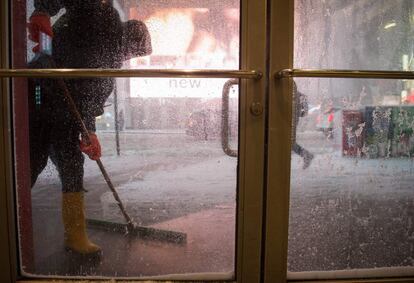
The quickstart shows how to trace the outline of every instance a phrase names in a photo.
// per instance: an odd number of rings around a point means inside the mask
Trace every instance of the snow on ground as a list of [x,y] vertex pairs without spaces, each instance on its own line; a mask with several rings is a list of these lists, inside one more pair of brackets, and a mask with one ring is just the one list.
[[[235,202],[236,192],[236,159],[226,156],[222,156],[198,163],[180,167],[173,170],[161,170],[147,173],[144,179],[127,182],[116,188],[127,209],[133,210],[137,207],[149,206],[150,211],[160,204],[164,204],[166,208],[174,205],[178,210],[181,206],[184,211],[190,207],[213,207],[221,203],[231,203]],[[118,209],[113,196],[111,192],[107,192],[102,195],[100,199],[103,209],[104,218],[111,217],[114,209]]]
[[[133,181],[125,183],[117,188],[120,195],[126,202],[143,201],[185,201],[194,200],[204,202],[219,203],[225,201],[234,201],[236,190],[236,159],[227,156],[223,156],[194,164],[185,166],[169,171],[161,171],[149,172],[146,176],[144,180]],[[109,192],[100,197],[102,201],[107,202],[113,201],[112,194]]]
[[[102,144],[105,149],[102,161],[113,183],[121,198],[127,207],[128,212],[139,224],[146,225],[175,218],[219,205],[234,204],[236,193],[237,159],[224,155],[219,140],[197,140],[184,134],[171,133],[162,134],[157,133],[128,133],[121,136],[121,155],[117,157],[113,143],[113,136],[100,136]],[[115,221],[124,221],[111,193],[102,176],[97,164],[93,161],[85,159],[84,188],[89,191],[85,194],[88,214],[93,218]],[[50,163],[40,176],[32,193],[33,200],[38,206],[47,207],[56,202],[59,197],[60,183],[54,165]]]
[[337,153],[326,153],[322,154],[316,154],[311,166],[306,170],[302,170],[302,159],[296,155],[292,155],[291,184],[291,192],[298,193],[314,192],[316,189],[319,193],[328,194],[351,191],[363,194],[368,194],[372,196],[384,194],[394,193],[414,195],[414,159],[410,158],[367,159],[361,158],[344,157]]
[[340,149],[330,141],[319,138],[312,134],[299,136],[298,142],[316,155],[309,169],[303,170],[301,157],[293,154],[292,159],[290,202],[289,237],[288,269],[293,272],[314,271],[347,270],[371,268],[414,266],[414,179],[412,158],[380,158],[374,159],[347,157],[342,156]]
[[[321,133],[298,133],[298,142],[313,153],[315,157],[310,167],[303,171],[301,157],[292,154],[289,242],[289,271],[330,270],[395,266],[414,266],[414,158],[381,158],[375,159],[344,157],[337,145],[323,137]],[[121,137],[122,152],[120,157],[115,156],[112,137],[103,137],[105,152],[103,161],[129,213],[141,225],[151,225],[224,205],[234,204],[236,196],[237,159],[228,157],[223,154],[218,140],[212,141],[195,140],[183,134],[161,135],[128,133]],[[122,217],[96,165],[91,161],[85,161],[85,188],[90,191],[86,194],[88,214],[110,221],[123,221]],[[57,209],[57,199],[60,195],[60,185],[55,170],[48,165],[32,192],[34,209],[43,208]]]

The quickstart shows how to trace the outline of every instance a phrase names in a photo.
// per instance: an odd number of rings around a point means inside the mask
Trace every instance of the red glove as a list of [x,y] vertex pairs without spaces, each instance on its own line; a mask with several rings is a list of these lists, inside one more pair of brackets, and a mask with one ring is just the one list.
[[89,156],[90,159],[94,160],[98,160],[101,156],[101,147],[98,139],[96,135],[96,134],[91,132],[89,135],[90,142],[89,145],[84,137],[81,138],[80,143],[80,148],[82,152]]
[[[39,12],[34,12],[30,18],[30,23],[27,24],[27,26],[29,34],[29,39],[37,43],[40,41],[40,32],[42,32],[46,34],[51,37],[53,37],[53,31],[51,26],[50,17],[47,13]],[[38,44],[33,49],[34,52],[38,52],[40,48]]]

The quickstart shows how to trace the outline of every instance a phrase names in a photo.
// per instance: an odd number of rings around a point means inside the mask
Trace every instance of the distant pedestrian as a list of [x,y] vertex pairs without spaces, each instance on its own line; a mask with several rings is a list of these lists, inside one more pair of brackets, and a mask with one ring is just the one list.
[[303,158],[303,169],[307,169],[310,165],[314,155],[307,150],[301,146],[296,142],[296,132],[300,117],[305,117],[308,113],[308,104],[307,100],[306,95],[302,93],[297,90],[297,86],[295,82],[293,82],[293,108],[292,139],[292,150],[297,154]]

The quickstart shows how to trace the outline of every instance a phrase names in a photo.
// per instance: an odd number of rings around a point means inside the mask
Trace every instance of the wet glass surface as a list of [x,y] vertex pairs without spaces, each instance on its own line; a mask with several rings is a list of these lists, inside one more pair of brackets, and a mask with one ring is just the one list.
[[[413,239],[414,195],[413,155],[414,151],[413,124],[414,119],[413,88],[412,81],[348,79],[305,79],[299,78],[295,80],[298,91],[306,96],[306,107],[297,100],[294,109],[296,116],[296,145],[294,138],[292,156],[288,270],[293,272],[368,269],[390,268],[403,267],[413,267],[414,243]],[[413,47],[411,33],[413,26],[413,1],[333,1],[296,1],[295,16],[295,68],[404,70],[412,71]],[[343,276],[337,273],[332,276]]]
[[[222,148],[222,92],[226,79],[158,78],[104,79],[14,79],[14,96],[17,194],[19,210],[20,251],[22,256],[22,272],[27,275],[114,277],[125,278],[175,275],[190,278],[194,274],[203,279],[233,279],[235,268],[235,226],[237,174],[237,158],[226,155]],[[25,26],[14,23],[14,41],[17,45],[14,66],[19,67],[27,65],[31,68],[154,68],[239,69],[239,1],[214,1],[207,5],[200,1],[144,1],[138,5],[135,1],[113,1],[113,5],[102,8],[101,1],[72,5],[77,1],[27,1],[26,3],[27,13],[15,12],[22,18],[35,24],[34,30],[44,31],[44,18],[32,19],[47,12],[52,16],[53,36],[48,37],[41,34],[39,50],[33,40],[26,39]],[[132,229],[114,224],[126,222],[97,164],[79,151],[79,125],[67,100],[65,88],[72,97],[88,131],[95,131],[102,150],[101,159],[124,206],[135,225]],[[224,113],[229,116],[229,146],[236,151],[238,147],[238,85],[230,89],[229,107]],[[83,217],[100,221],[82,228]],[[30,173],[36,182],[30,191]],[[15,1],[13,9],[21,8],[21,1]],[[97,253],[92,242],[102,249]]]
[[412,16],[413,6],[412,0],[398,0],[392,1],[382,0],[378,1],[372,0],[355,1],[349,0],[310,1],[296,0],[295,9],[294,67],[298,68],[374,70],[412,70],[412,40],[411,35],[413,27],[413,20]]

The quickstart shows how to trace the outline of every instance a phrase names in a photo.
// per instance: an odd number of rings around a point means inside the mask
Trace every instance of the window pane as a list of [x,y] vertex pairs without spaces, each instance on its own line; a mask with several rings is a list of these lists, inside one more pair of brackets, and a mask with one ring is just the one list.
[[359,69],[402,70],[413,70],[413,43],[410,35],[414,27],[413,11],[414,7],[413,1],[407,0],[364,0],[358,1],[346,0],[310,1],[299,0],[295,2],[295,11],[294,68]]
[[[289,235],[288,268],[291,278],[312,278],[402,275],[413,274],[413,229],[412,220],[414,215],[413,168],[413,116],[412,81],[346,79],[296,79],[297,91],[305,96],[296,94],[294,112],[295,116],[291,176],[290,226]],[[340,0],[318,1],[299,1],[295,2],[295,31],[294,68],[412,70],[413,45],[410,34],[414,27],[413,16],[414,2],[406,0],[388,1],[344,1]],[[344,270],[344,272],[304,274],[298,272]]]
[[[237,81],[231,86],[228,100],[223,101],[222,90],[228,79],[159,78],[111,79],[107,78],[81,79],[20,79],[13,79],[13,102],[15,126],[16,185],[19,220],[19,240],[22,263],[21,270],[25,276],[75,276],[132,278],[156,276],[194,278],[191,274],[203,273],[196,278],[235,279],[235,245],[237,173],[237,157],[227,156],[222,147],[222,132],[229,136],[229,149],[238,152],[238,93]],[[156,68],[239,69],[239,1],[39,1],[27,0],[22,7],[22,1],[13,1],[14,20],[13,25],[14,67],[47,68]],[[94,158],[100,154],[93,136],[79,145],[81,127],[67,98],[67,92],[71,95],[88,131],[95,132],[101,148],[101,159],[128,214],[136,225],[131,229],[122,226],[126,221],[96,162],[89,159],[81,150]],[[31,22],[32,34],[39,30],[40,47],[33,42],[37,35],[26,36],[26,20]],[[53,37],[47,28],[45,11],[52,16]],[[222,130],[222,116],[228,116],[228,129]]]
[[[401,274],[399,269],[380,270],[379,268],[413,267],[413,229],[412,220],[414,216],[413,163],[414,142],[413,137],[414,105],[404,101],[404,94],[410,82],[393,80],[315,79],[295,79],[298,93],[294,110],[298,118],[294,128],[295,134],[292,144],[290,219],[288,260],[288,270],[294,272],[369,269],[375,269],[385,275],[394,273]],[[342,86],[343,93],[333,92],[333,86]],[[336,273],[328,276],[342,277],[346,274]],[[302,98],[306,95],[306,103]]]

